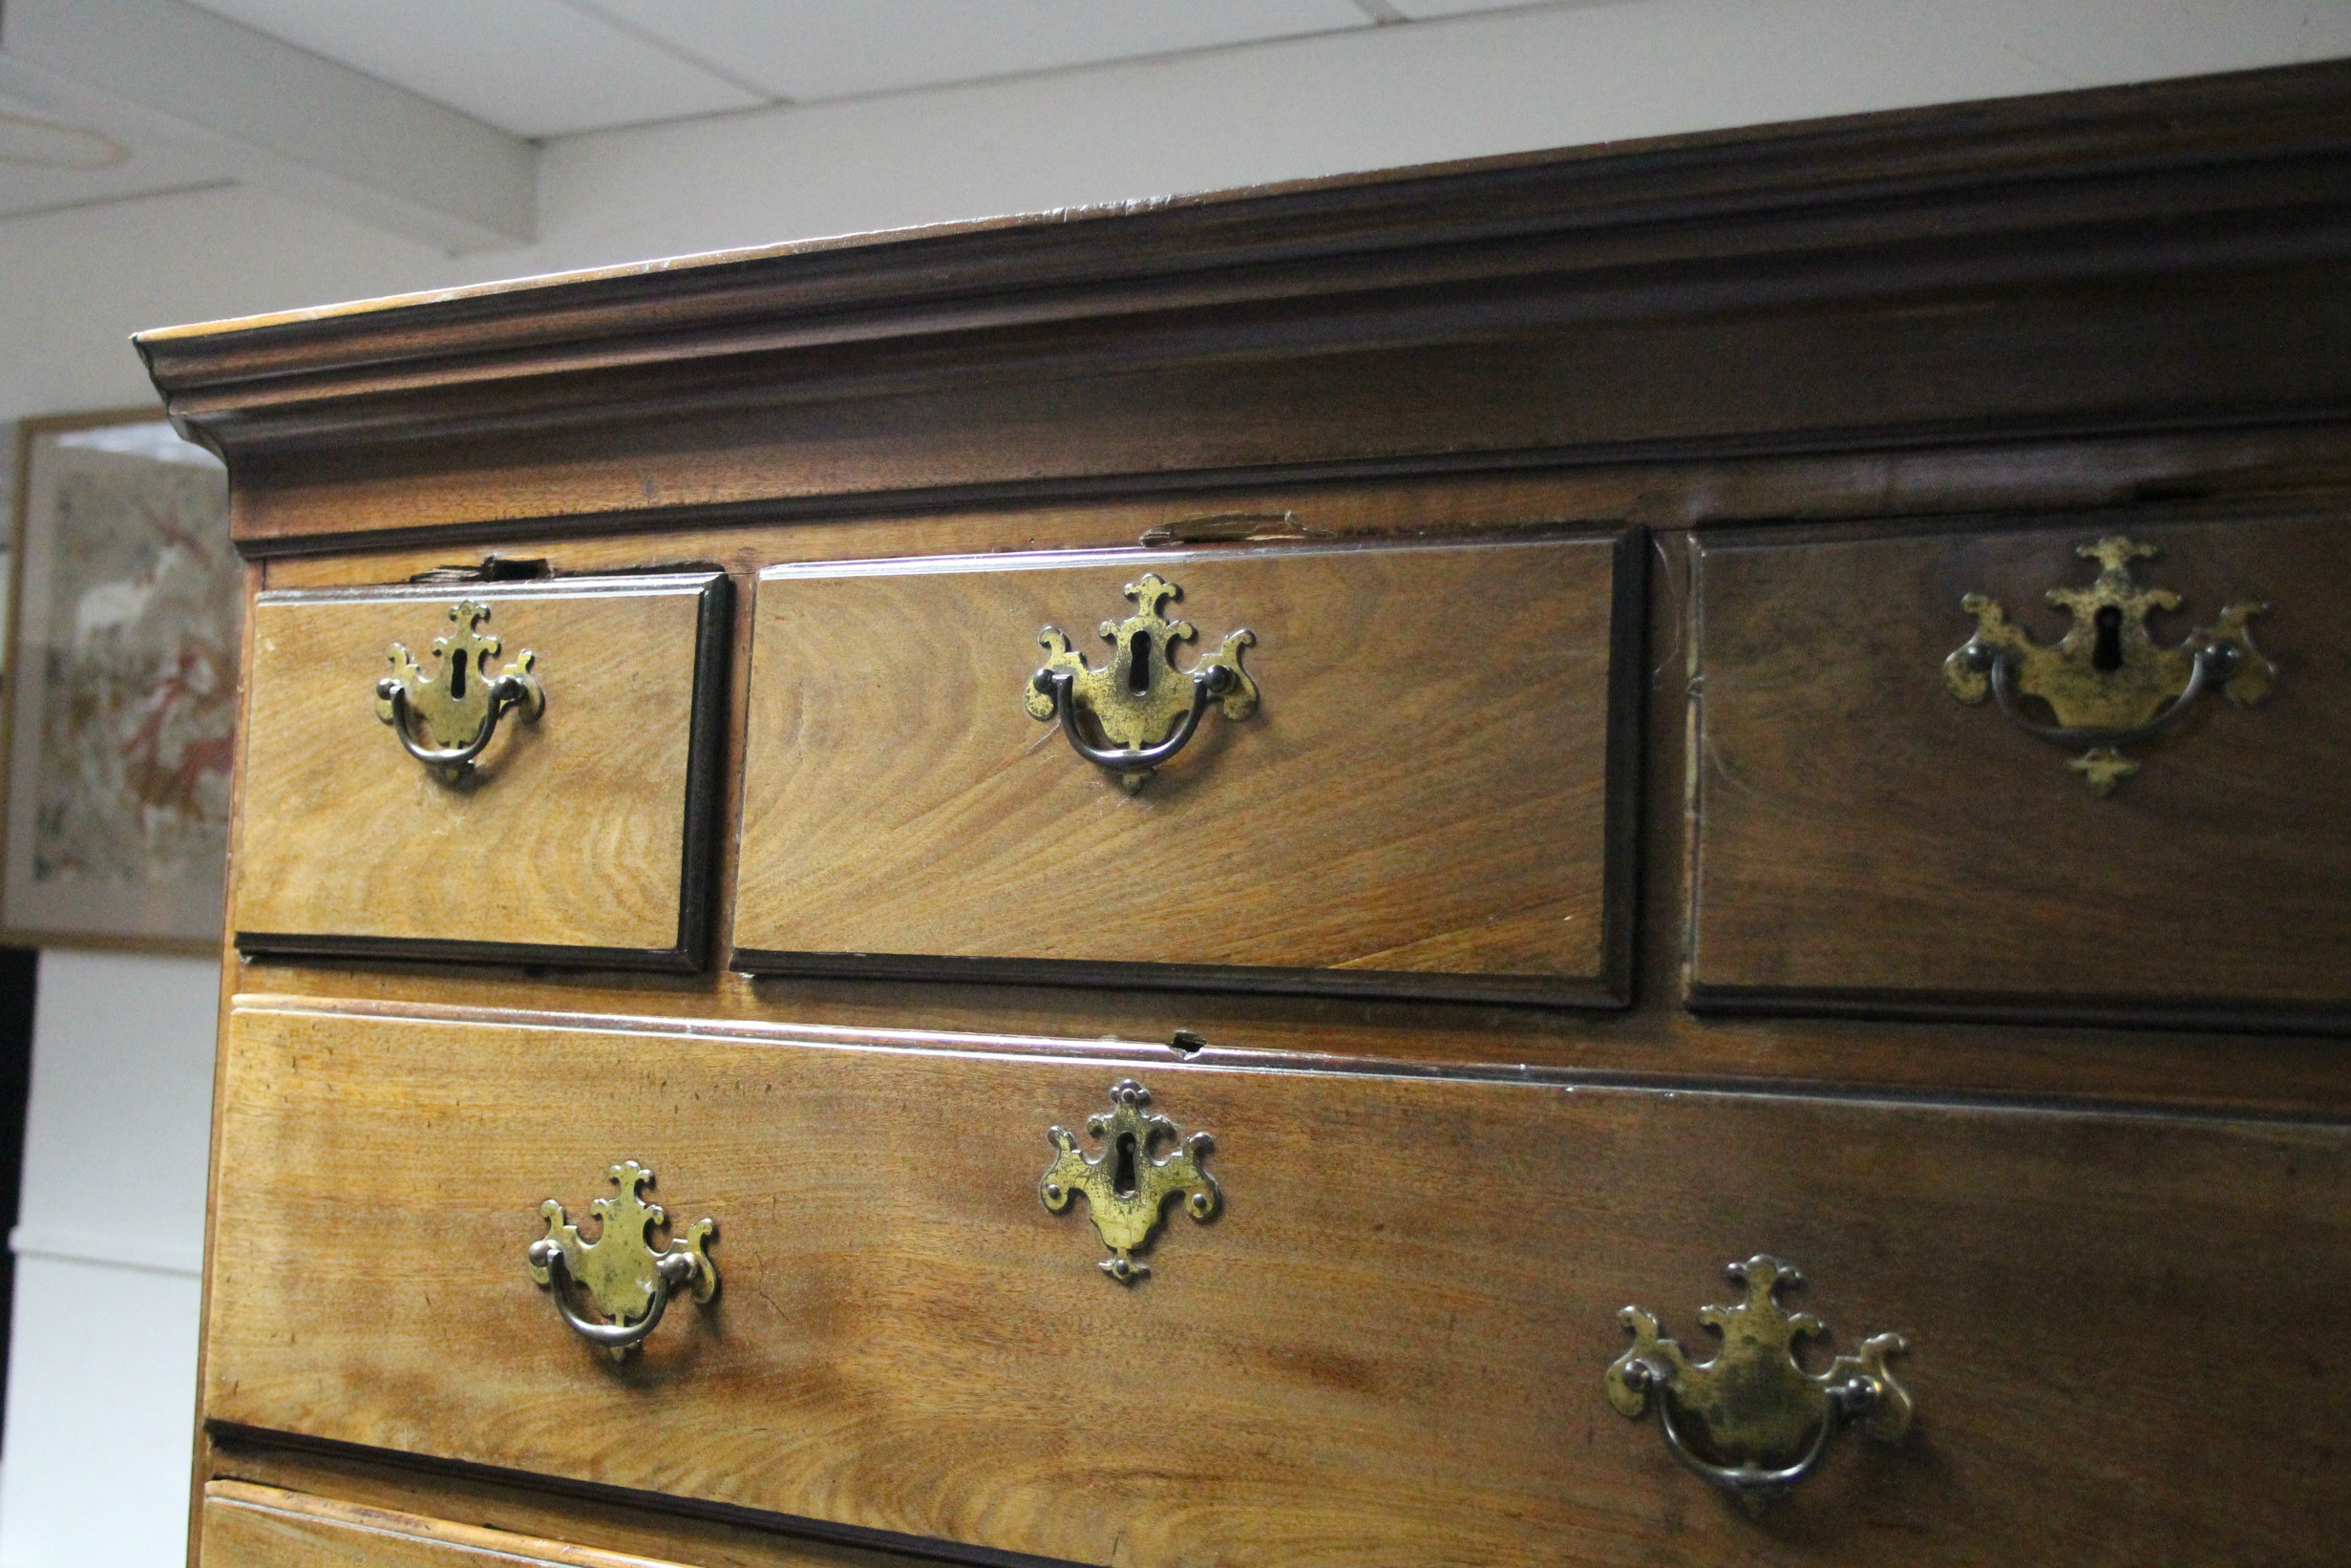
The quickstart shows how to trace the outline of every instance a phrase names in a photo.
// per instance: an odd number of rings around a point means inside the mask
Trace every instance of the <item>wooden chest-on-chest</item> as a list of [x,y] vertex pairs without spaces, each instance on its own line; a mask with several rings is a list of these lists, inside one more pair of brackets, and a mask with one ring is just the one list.
[[1662,142],[565,278],[145,334],[138,343],[182,428],[226,455],[251,592],[204,1336],[198,1545],[206,1568],[303,1562],[1351,1564],[2322,1564],[2340,1557],[2351,1225],[2351,70],[2328,67]]

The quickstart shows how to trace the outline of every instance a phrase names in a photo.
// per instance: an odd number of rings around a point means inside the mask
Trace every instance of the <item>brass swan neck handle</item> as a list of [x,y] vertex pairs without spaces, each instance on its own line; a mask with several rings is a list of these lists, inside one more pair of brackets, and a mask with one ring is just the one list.
[[[1058,626],[1046,625],[1037,636],[1048,658],[1030,679],[1024,698],[1029,714],[1041,722],[1056,722],[1078,755],[1114,774],[1129,793],[1138,790],[1154,770],[1174,758],[1192,738],[1210,703],[1220,703],[1227,720],[1246,719],[1258,707],[1258,687],[1241,663],[1242,651],[1257,640],[1246,628],[1229,633],[1215,651],[1203,654],[1188,670],[1174,665],[1175,647],[1197,636],[1192,623],[1165,619],[1163,605],[1183,596],[1180,586],[1148,571],[1123,589],[1137,610],[1124,621],[1100,623],[1099,635],[1113,646],[1112,661],[1101,667],[1089,666]],[[1085,733],[1089,724],[1103,739],[1095,742]]]
[[1173,731],[1161,742],[1145,748],[1094,746],[1084,737],[1078,717],[1074,677],[1066,670],[1041,669],[1033,679],[1033,689],[1050,696],[1059,728],[1075,752],[1089,762],[1139,781],[1179,752],[1191,739],[1210,701],[1221,695],[1232,687],[1232,671],[1220,666],[1190,672],[1194,696]]
[[1989,676],[1992,694],[2002,714],[2025,732],[2060,745],[2113,748],[2150,738],[2173,727],[2192,711],[2197,700],[2208,690],[2224,684],[2241,655],[2233,645],[2216,643],[2194,650],[2190,680],[2155,717],[2133,727],[2116,729],[2094,726],[2047,725],[2037,722],[2023,710],[2019,670],[2021,661],[2015,653],[1971,644],[1966,650],[1970,665]]
[[393,730],[404,749],[416,760],[450,775],[465,772],[489,745],[504,713],[519,710],[525,721],[536,721],[543,711],[546,698],[535,672],[536,655],[528,648],[494,673],[492,663],[502,651],[499,640],[479,630],[492,612],[486,604],[465,599],[452,605],[446,615],[458,631],[436,639],[430,649],[439,672],[429,672],[403,644],[392,644],[387,654],[392,671],[377,680],[374,690],[377,717]]
[[[2141,766],[2119,749],[2155,736],[2185,721],[2208,691],[2220,691],[2238,706],[2259,702],[2270,691],[2277,670],[2251,641],[2250,621],[2268,607],[2251,599],[2227,604],[2209,627],[2198,627],[2175,646],[2156,644],[2146,625],[2150,613],[2179,608],[2181,597],[2171,590],[2145,585],[2134,577],[2132,562],[2156,555],[2155,549],[2118,534],[2079,547],[2075,554],[2101,566],[2088,586],[2052,588],[2045,597],[2070,615],[2071,626],[2058,642],[2044,645],[2011,621],[2001,602],[1980,592],[1964,596],[1961,608],[1977,620],[1977,629],[1943,664],[1944,684],[1959,701],[1978,705],[1989,694],[2011,723],[2031,735],[2063,746],[2087,748],[2069,764],[2098,795],[2105,796]],[[2057,722],[2040,722],[2023,708],[2028,698],[2046,705]]]
[[1701,1307],[1698,1321],[1722,1334],[1722,1350],[1708,1362],[1693,1362],[1678,1342],[1663,1335],[1655,1313],[1628,1305],[1619,1318],[1635,1342],[1608,1369],[1604,1383],[1610,1402],[1621,1414],[1638,1420],[1654,1407],[1667,1449],[1684,1468],[1754,1509],[1781,1498],[1819,1467],[1836,1432],[1852,1426],[1881,1442],[1898,1441],[1911,1424],[1913,1401],[1886,1366],[1887,1359],[1909,1349],[1901,1334],[1877,1334],[1818,1374],[1806,1372],[1793,1354],[1798,1340],[1827,1331],[1821,1320],[1807,1313],[1789,1314],[1777,1300],[1779,1290],[1802,1284],[1801,1272],[1766,1254],[1726,1267],[1730,1282],[1746,1290],[1743,1303]]
[[527,1256],[533,1269],[545,1272],[560,1315],[579,1337],[616,1355],[639,1345],[657,1328],[674,1293],[696,1281],[699,1271],[691,1255],[669,1252],[655,1259],[652,1264],[653,1288],[644,1315],[631,1322],[598,1322],[582,1314],[571,1301],[572,1278],[560,1244],[544,1239],[531,1243]]
[[[706,1304],[717,1292],[718,1275],[706,1248],[717,1231],[713,1220],[702,1218],[657,1250],[648,1240],[648,1232],[668,1222],[664,1209],[644,1199],[643,1190],[654,1183],[654,1173],[632,1159],[606,1169],[617,1195],[594,1200],[590,1208],[602,1224],[594,1240],[584,1240],[559,1199],[547,1199],[540,1208],[547,1234],[528,1245],[526,1259],[535,1282],[550,1289],[561,1318],[575,1333],[619,1361],[655,1330],[673,1297],[683,1291]],[[590,1298],[604,1321],[587,1317],[574,1303],[575,1286]]]
[[526,718],[535,719],[543,709],[543,696],[537,694],[536,683],[526,689],[519,679],[501,676],[490,684],[488,705],[472,738],[454,748],[432,748],[418,744],[413,732],[414,723],[407,691],[387,677],[377,683],[378,701],[390,705],[386,722],[391,724],[405,750],[418,761],[436,769],[462,770],[477,758],[493,739],[502,714],[511,708],[522,708]]

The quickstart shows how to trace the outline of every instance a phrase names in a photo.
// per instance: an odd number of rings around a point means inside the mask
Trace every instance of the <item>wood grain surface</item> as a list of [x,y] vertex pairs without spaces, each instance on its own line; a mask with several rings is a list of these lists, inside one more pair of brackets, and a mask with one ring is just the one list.
[[233,1481],[213,1481],[203,1489],[200,1546],[208,1568],[479,1568],[517,1560],[570,1568],[663,1568],[656,1560]]
[[[318,1561],[880,1566],[882,1548],[935,1561],[1393,1568],[2332,1564],[2351,1486],[2340,1459],[2351,1169],[2342,864],[2342,496],[2351,493],[2351,64],[1735,133],[534,283],[142,339],[176,419],[231,457],[234,530],[273,588],[342,590],[341,605],[264,599],[251,631],[231,929],[311,933],[309,951],[227,955],[197,1465],[206,1568]],[[2165,546],[2147,577],[2188,597],[2170,636],[2248,593],[2282,678],[2268,706],[2198,714],[2102,802],[2044,746],[1940,689],[1971,589],[2030,620],[2078,540],[2127,528]],[[1628,1302],[1696,1346],[1725,1261],[1763,1249],[1802,1265],[1838,1349],[1899,1329],[1919,1421],[1898,1449],[1845,1440],[1786,1507],[1752,1517],[1702,1486],[1600,1392]],[[1248,625],[1265,701],[1128,799],[1019,707],[1043,621],[1091,640],[1133,570],[1006,572],[1022,552],[1121,549],[1181,582],[1204,637]],[[583,1215],[618,1158],[645,1160],[675,1217],[715,1218],[722,1289],[618,1366],[570,1336],[523,1263],[548,1197]],[[499,741],[471,795],[432,797],[367,702],[387,641],[427,642],[460,593],[499,599],[498,633],[540,653],[549,722]],[[1092,1225],[1037,1202],[1049,1124],[1078,1127],[1129,1074],[1214,1149],[1221,1215],[1169,1222],[1133,1291],[1104,1279]],[[708,562],[760,597],[760,620],[692,630],[671,605],[598,625],[527,583],[423,596],[379,625],[360,588],[479,555],[490,542],[570,575]],[[849,973],[694,971],[696,899],[753,954],[829,953]],[[988,570],[854,575],[820,563],[996,552]],[[778,591],[883,597],[771,626]],[[1369,995],[1182,988],[1333,977]],[[719,763],[679,784],[674,719]],[[1362,581],[1308,567],[1361,543]],[[1366,600],[1377,634],[1333,639]]]
[[[2326,1562],[2346,1494],[2327,1387],[2351,1324],[2337,1280],[2351,1247],[2351,1129],[2321,1125],[1158,1067],[1138,1074],[1182,1129],[1212,1133],[1225,1210],[1208,1226],[1175,1218],[1132,1291],[1103,1278],[1091,1224],[1037,1203],[1048,1124],[1077,1125],[1132,1065],[392,1020],[244,1007],[227,1043],[204,1409],[212,1420],[1087,1563],[1926,1563]],[[1642,1303],[1694,1341],[1697,1306],[1722,1298],[1721,1263],[1760,1249],[1803,1265],[1841,1347],[1884,1329],[1909,1333],[1918,1428],[1898,1450],[1848,1441],[1785,1510],[1752,1520],[1680,1470],[1653,1427],[1615,1415],[1600,1393],[1622,1304]],[[624,1366],[573,1340],[523,1266],[544,1197],[585,1208],[612,1160],[649,1163],[673,1217],[717,1219],[718,1301],[682,1308]]]
[[[1692,994],[1700,1003],[2081,1011],[2351,1028],[2351,817],[2343,811],[2351,752],[2351,569],[2339,511],[2334,505],[2192,520],[2152,508],[2031,519],[2033,526],[1958,532],[1712,537],[1701,542],[1696,667],[1700,718]],[[1964,706],[1944,689],[1940,662],[1976,628],[1960,598],[1987,592],[2044,643],[2068,625],[2044,593],[2094,576],[2074,547],[2118,532],[2160,548],[2138,580],[2181,593],[2183,604],[2150,623],[2158,641],[2171,644],[2236,600],[2266,602],[2252,635],[2279,669],[2269,699],[2242,709],[2215,696],[2158,740],[2125,748],[2143,767],[2101,799],[2065,764],[2079,752],[2025,734],[1990,704]]]
[[199,1430],[199,1529],[204,1492],[289,1495],[330,1513],[349,1508],[425,1521],[444,1533],[471,1528],[489,1537],[551,1542],[610,1554],[624,1561],[650,1558],[710,1568],[906,1568],[914,1561],[936,1561],[812,1535],[806,1520],[779,1530],[772,1520],[633,1494],[621,1494],[452,1465],[421,1465],[410,1456],[212,1428]]
[[[341,1494],[326,1495],[228,1478],[207,1482],[201,1493],[199,1536],[205,1568],[482,1568],[518,1561],[565,1568],[663,1568],[674,1562],[702,1568],[911,1568],[921,1560],[859,1548],[671,1517],[662,1521],[661,1547],[683,1549],[659,1558],[577,1541],[415,1513]],[[611,1509],[572,1499],[549,1512],[547,1522],[559,1530],[579,1519],[592,1534],[612,1535]],[[477,1491],[445,1479],[433,1501],[467,1505]],[[646,1520],[639,1514],[638,1534],[646,1533]],[[362,1481],[360,1491],[382,1491]]]
[[1572,150],[1453,167],[728,256],[419,298],[393,308],[307,311],[139,340],[175,419],[233,456],[232,525],[243,547],[267,553],[451,528],[478,537],[565,517],[606,528],[774,519],[781,512],[1179,482],[1420,468],[1869,448],[2072,429],[2165,431],[2256,410],[2280,419],[2337,415],[2351,386],[2346,67],[2327,61],[2301,68]]
[[[733,967],[857,973],[893,957],[914,973],[927,957],[1020,963],[1027,978],[1107,979],[1094,965],[1142,965],[1125,983],[1473,995],[1493,990],[1621,1001],[1621,930],[1610,931],[1609,790],[1620,541],[1608,539],[1315,550],[1248,547],[774,567],[761,577],[755,615]],[[1147,570],[1182,586],[1168,613],[1198,625],[1192,660],[1238,627],[1256,633],[1243,660],[1263,694],[1255,715],[1233,722],[1213,707],[1187,748],[1131,795],[1024,708],[1042,625],[1059,625],[1092,665],[1108,661],[1095,625],[1133,613],[1121,588]]]
[[[688,858],[699,649],[716,579],[708,575],[261,596],[255,605],[241,810],[244,816],[231,921],[241,945],[257,950],[316,950],[340,944],[392,952],[445,950],[686,966],[694,961],[689,879],[708,871]],[[502,639],[505,661],[530,648],[548,702],[537,723],[511,711],[471,773],[454,782],[411,758],[374,711],[373,688],[395,640],[427,663],[450,604],[469,597],[493,606],[484,630]],[[699,673],[723,686],[723,667]]]
[[[2211,1031],[2185,1027],[2021,1028],[1969,1020],[1889,1022],[1813,1015],[1691,1013],[1681,1005],[1687,931],[1685,772],[1691,583],[1698,534],[1662,525],[1649,530],[1647,694],[1637,1006],[1623,1011],[1275,995],[895,980],[632,974],[604,969],[374,963],[328,966],[272,958],[238,964],[231,983],[241,990],[363,999],[398,1008],[538,1008],[557,1013],[943,1031],[973,1039],[1006,1034],[1120,1040],[1149,1060],[1181,1060],[1168,1041],[1180,1028],[1208,1041],[1202,1056],[1234,1065],[1301,1058],[1470,1072],[1999,1096],[2067,1102],[2206,1107],[2226,1112],[2351,1114],[2351,1081],[2339,1048],[2320,1035]],[[1616,470],[1339,486],[998,512],[977,511],[676,535],[536,536],[523,548],[561,573],[597,573],[662,559],[668,548],[724,562],[745,582],[772,562],[976,551],[996,540],[1023,549],[1104,547],[1155,529],[1184,534],[1254,517],[1254,530],[1321,539],[1534,529],[1540,518],[1750,519],[1778,512],[1909,516],[1886,528],[1925,524],[1918,513],[1986,505],[2113,506],[2151,490],[2309,498],[2338,495],[2351,479],[2351,434],[2325,427],[2123,441],[2054,441],[2042,446]],[[323,587],[404,578],[452,555],[441,550],[268,562],[272,585]],[[716,846],[719,899],[731,898],[732,836]],[[752,627],[741,616],[732,689],[741,697]]]

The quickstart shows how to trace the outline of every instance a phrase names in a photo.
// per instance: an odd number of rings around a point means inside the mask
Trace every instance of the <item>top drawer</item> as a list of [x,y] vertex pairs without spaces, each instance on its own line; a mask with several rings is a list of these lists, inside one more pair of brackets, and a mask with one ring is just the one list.
[[[869,974],[1617,1004],[1625,998],[1632,663],[1619,645],[1637,628],[1636,553],[1616,536],[1435,545],[1126,551],[789,565],[763,573],[756,605],[733,965],[752,972]],[[1143,776],[1125,749],[1165,747],[1199,710],[1188,742]],[[1056,714],[1056,674],[1078,738],[1110,761],[1076,755]],[[1216,663],[1238,667],[1227,689],[1196,686]]]
[[[2338,1030],[2351,1021],[2351,818],[2342,808],[2351,761],[2351,537],[2338,521],[2271,518],[2126,522],[2106,517],[2043,528],[1892,536],[1729,537],[1705,541],[1699,583],[1700,711],[1692,1002],[1703,1006],[2054,1017],[2229,1026],[2263,1022]],[[2198,646],[2229,641],[2235,667],[2176,712]],[[2091,733],[2150,721],[2171,721],[2139,740]],[[2009,714],[1990,678],[2000,662]]]
[[255,602],[233,910],[239,948],[251,953],[422,957],[693,969],[699,965],[708,924],[710,843],[724,731],[727,579],[706,572],[539,582],[262,593]]

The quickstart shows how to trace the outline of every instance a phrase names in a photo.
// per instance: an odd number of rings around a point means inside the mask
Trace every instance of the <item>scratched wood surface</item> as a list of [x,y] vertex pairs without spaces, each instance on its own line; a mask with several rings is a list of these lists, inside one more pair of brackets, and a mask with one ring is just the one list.
[[[1892,1539],[1907,1563],[2217,1561],[2321,1563],[2351,1490],[2334,1456],[2339,1407],[2322,1396],[2351,1328],[2340,1277],[2351,1245],[2351,1129],[2324,1126],[1159,1067],[1139,1075],[1182,1130],[1212,1133],[1225,1210],[1207,1226],[1174,1218],[1133,1290],[1106,1280],[1087,1218],[1038,1204],[1048,1124],[1078,1125],[1133,1065],[241,1010],[227,1040],[204,1409],[214,1421],[1087,1563],[1883,1564]],[[1599,1375],[1623,1344],[1616,1309],[1637,1301],[1697,1343],[1696,1308],[1724,1297],[1721,1264],[1766,1249],[1802,1266],[1842,1348],[1884,1329],[1909,1333],[1917,1430],[1896,1450],[1848,1441],[1785,1510],[1751,1520],[1677,1467],[1655,1430],[1607,1408]],[[652,1165],[672,1216],[719,1221],[717,1303],[677,1307],[638,1358],[618,1367],[568,1334],[522,1261],[547,1197],[582,1211],[621,1157]]]
[[568,516],[610,525],[841,511],[844,499],[1132,483],[1136,476],[1521,462],[1527,457],[1917,447],[1970,432],[2005,439],[2059,428],[2118,430],[2338,415],[2351,376],[2342,238],[2350,68],[2332,60],[2300,68],[1710,134],[726,257],[414,299],[395,308],[307,312],[141,336],[173,416],[233,455],[236,537],[265,552],[443,527],[484,535]]
[[[1700,722],[1692,985],[1701,1001],[2147,1010],[2257,1021],[2267,1007],[2325,1028],[2351,1028],[2351,816],[2342,810],[2351,741],[2351,580],[2338,507],[2301,505],[2199,522],[2144,508],[2030,519],[2025,529],[1712,540],[1702,544],[1697,610]],[[1991,703],[1964,706],[1944,688],[1941,661],[1976,629],[1961,597],[1987,592],[2040,641],[2052,644],[2070,623],[2044,595],[2096,576],[2075,546],[2124,533],[2161,552],[2134,564],[2140,583],[2183,596],[2150,627],[2168,646],[2239,600],[2266,603],[2251,632],[2279,672],[2267,701],[2242,708],[2214,696],[2166,735],[2123,750],[2143,766],[2102,799],[2066,764],[2080,752],[2023,733]]]
[[235,1481],[213,1481],[202,1490],[200,1547],[209,1568],[480,1568],[517,1560],[575,1568],[662,1568],[658,1560]]
[[[678,945],[701,580],[669,578],[588,593],[460,583],[420,596],[264,597],[256,604],[232,930],[279,936],[420,940],[616,950],[667,950]],[[431,641],[449,630],[448,606],[470,597],[493,606],[483,630],[502,639],[504,661],[533,650],[547,710],[535,724],[511,710],[470,775],[453,782],[410,757],[374,711],[373,684],[387,670],[386,646],[403,642],[432,671]]]
[[[589,1568],[651,1559],[711,1568],[905,1568],[920,1558],[735,1517],[721,1519],[682,1507],[648,1506],[642,1494],[621,1498],[576,1487],[559,1491],[446,1466],[426,1472],[392,1454],[272,1442],[263,1434],[208,1432],[199,1439],[201,1494],[337,1520],[354,1517],[427,1537],[518,1552],[518,1541],[543,1554],[585,1551]],[[205,1509],[200,1501],[197,1523],[201,1530]]]
[[[773,570],[758,583],[734,934],[736,966],[755,969],[815,954],[853,973],[865,954],[1027,961],[1048,980],[1056,963],[1222,967],[1233,984],[1280,985],[1279,971],[1342,971],[1436,995],[1493,976],[1592,991],[1609,987],[1608,772],[1617,540],[1605,539],[1345,550],[1179,550]],[[1132,795],[1023,706],[1044,625],[1059,625],[1092,666],[1109,662],[1097,625],[1135,613],[1120,590],[1147,570],[1183,588],[1167,614],[1197,625],[1186,663],[1239,627],[1257,634],[1243,660],[1263,693],[1258,713],[1236,723],[1212,707],[1188,747]]]
[[[606,1013],[1120,1039],[1170,1061],[1169,1037],[1183,1028],[1208,1040],[1207,1056],[1240,1063],[1286,1053],[1610,1075],[2197,1106],[2225,1111],[2351,1114],[2351,1079],[2333,1042],[2308,1033],[2217,1032],[2182,1027],[2036,1029],[1960,1020],[1887,1022],[1821,1016],[1692,1014],[1681,1005],[1687,920],[1684,792],[1690,583],[1698,534],[1661,525],[1649,534],[1646,764],[1641,788],[1639,1006],[1623,1011],[1393,1001],[1375,1007],[1344,998],[938,981],[630,974],[605,969],[434,964],[304,965],[277,959],[238,964],[231,984],[243,990],[364,998],[397,1006],[510,1006]],[[1148,530],[1353,538],[1533,527],[1528,519],[1732,519],[1785,515],[2113,506],[2139,489],[2337,494],[2351,477],[2344,432],[2313,428],[1980,450],[1608,471],[1543,471],[1509,479],[1460,477],[681,533],[533,537],[513,547],[566,574],[604,572],[681,555],[727,563],[750,600],[754,574],[770,562],[971,551],[998,541],[1023,548],[1096,548],[1132,542]],[[400,580],[452,554],[426,550],[270,561],[272,586],[328,586]],[[734,691],[749,666],[750,616],[739,616]],[[719,847],[721,899],[731,893],[731,831]],[[1884,528],[1933,526],[1913,516]]]

